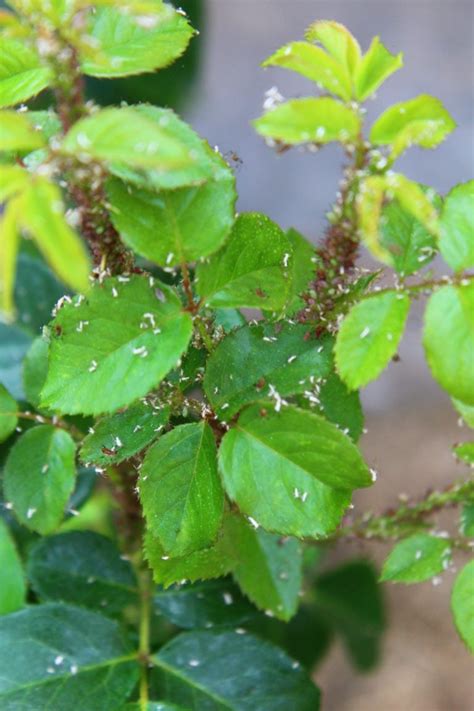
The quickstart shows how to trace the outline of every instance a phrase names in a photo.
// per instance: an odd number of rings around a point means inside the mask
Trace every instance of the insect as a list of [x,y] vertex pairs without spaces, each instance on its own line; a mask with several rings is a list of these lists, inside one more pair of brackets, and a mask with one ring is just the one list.
[[231,150],[226,153],[224,157],[226,161],[234,170],[238,171],[242,167],[243,163],[242,159],[238,155],[236,152]]
[[114,456],[116,453],[114,449],[106,448],[108,447],[103,446],[101,449],[102,453],[108,456]]

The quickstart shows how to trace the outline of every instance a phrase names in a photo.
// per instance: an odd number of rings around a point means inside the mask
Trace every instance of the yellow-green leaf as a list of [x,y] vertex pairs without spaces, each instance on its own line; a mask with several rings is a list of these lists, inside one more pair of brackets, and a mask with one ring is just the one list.
[[380,41],[378,37],[374,37],[368,51],[364,55],[357,67],[354,78],[355,84],[355,91],[356,97],[359,101],[363,101],[376,91],[377,89],[390,75],[403,66],[403,54],[392,55]]
[[56,185],[44,179],[37,179],[26,191],[22,200],[23,210],[21,217],[21,223],[25,230],[33,237],[44,256],[60,279],[73,289],[85,293],[89,288],[90,261],[83,243],[78,236],[66,222],[60,190]]
[[322,20],[311,24],[306,31],[305,35],[307,40],[311,42],[319,42],[327,51],[332,56],[343,66],[347,68],[352,75],[360,62],[361,56],[361,50],[357,41],[347,28],[338,22]]

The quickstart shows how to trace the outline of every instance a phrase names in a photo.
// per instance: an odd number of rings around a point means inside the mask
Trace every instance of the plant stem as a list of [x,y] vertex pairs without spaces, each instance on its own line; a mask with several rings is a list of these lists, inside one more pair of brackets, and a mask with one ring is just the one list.
[[[441,492],[436,491],[430,492],[422,499],[415,503],[411,504],[404,502],[397,508],[392,508],[379,515],[365,514],[354,521],[350,524],[339,529],[333,538],[338,539],[357,539],[387,541],[402,538],[427,526],[425,518],[439,510],[446,509],[468,501],[474,502],[474,478],[466,481],[457,482],[451,485]],[[461,538],[451,538],[451,542],[455,547],[465,550],[471,550],[471,546]]]
[[48,424],[65,430],[69,432],[73,438],[79,441],[83,439],[85,435],[76,427],[56,417],[49,418],[38,413],[34,413],[27,411],[17,411],[19,412],[3,413],[6,416],[13,416],[22,419],[32,421],[38,424]]
[[213,351],[215,347],[214,343],[207,330],[206,324],[200,316],[196,315],[194,319],[194,324],[196,327],[206,348],[209,352]]
[[139,648],[138,652],[141,665],[141,671],[139,691],[140,707],[140,711],[147,711],[149,698],[148,669],[150,650],[150,625],[151,603],[151,577],[148,570],[140,570],[139,575],[140,607],[139,638]]

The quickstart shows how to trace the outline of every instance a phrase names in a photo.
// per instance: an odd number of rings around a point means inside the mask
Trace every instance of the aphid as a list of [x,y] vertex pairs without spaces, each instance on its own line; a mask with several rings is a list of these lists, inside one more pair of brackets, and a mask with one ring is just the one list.
[[117,452],[113,449],[103,446],[101,449],[102,453],[106,455],[107,456],[114,456],[116,453]]

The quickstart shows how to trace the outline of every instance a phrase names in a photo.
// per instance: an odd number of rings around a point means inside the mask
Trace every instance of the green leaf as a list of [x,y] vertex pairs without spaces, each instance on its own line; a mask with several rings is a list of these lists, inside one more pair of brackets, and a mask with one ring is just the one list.
[[387,291],[382,293],[369,296],[355,305],[344,319],[337,337],[335,352],[337,369],[341,378],[350,389],[356,389],[377,378],[397,351],[404,329],[410,306],[410,298],[405,294],[394,291]]
[[276,310],[283,307],[288,296],[292,263],[291,245],[281,229],[267,217],[258,213],[244,213],[237,218],[227,242],[222,249],[196,268],[196,287],[199,294],[210,307],[239,307],[258,308],[264,310]]
[[15,275],[16,262],[19,245],[19,238],[18,219],[22,208],[22,204],[20,198],[13,198],[8,202],[3,214],[0,217],[0,309],[4,314],[7,320],[11,320],[14,313],[14,303],[13,298]]
[[2,567],[0,591],[0,616],[11,613],[23,607],[25,603],[26,593],[26,588],[22,564],[12,537],[5,522],[0,517],[0,558]]
[[391,158],[396,158],[411,145],[418,145],[424,148],[433,148],[440,144],[455,127],[455,122],[439,100],[432,96],[423,94],[411,100],[392,105],[375,121],[370,132],[370,141],[376,145],[391,145]]
[[124,242],[140,255],[160,265],[172,266],[194,261],[199,258],[208,256],[219,249],[230,231],[234,218],[235,189],[233,176],[230,171],[222,170],[216,178],[198,186],[162,191],[158,193],[135,188],[116,180],[109,182],[107,190],[112,209],[111,216],[114,224]]
[[4,202],[23,190],[28,184],[31,178],[28,172],[22,167],[18,165],[0,164],[0,201]]
[[474,350],[474,282],[469,282],[466,286],[446,286],[440,289],[430,297],[425,313],[425,322],[423,340],[427,360],[436,381],[453,397],[468,405],[474,405],[474,371],[472,367]]
[[436,194],[425,190],[418,184],[402,175],[395,173],[385,177],[386,186],[389,196],[393,196],[400,204],[402,208],[413,216],[430,232],[438,237],[439,227],[438,214],[434,204]]
[[40,401],[40,394],[46,380],[48,369],[48,361],[49,343],[42,337],[38,337],[32,343],[23,361],[23,384],[27,401],[34,407],[38,409]]
[[463,508],[460,520],[460,530],[463,535],[467,537],[474,538],[474,501],[473,503],[465,504]]
[[360,47],[355,37],[341,24],[334,21],[324,21],[318,21],[310,25],[305,32],[305,36],[308,41],[320,43],[334,59],[338,61],[342,66],[347,68],[352,76],[360,61],[361,57],[361,52]]
[[44,535],[55,530],[62,521],[65,509],[73,489],[76,475],[74,462],[75,452],[75,444],[67,432],[49,425],[41,425],[24,432],[11,449],[5,465],[4,478],[4,488],[6,497],[19,521],[27,527]]
[[376,91],[377,89],[390,75],[403,66],[403,54],[393,55],[388,51],[380,41],[378,37],[374,37],[368,51],[365,53],[357,67],[354,75],[355,91],[356,98],[360,101],[363,101]]
[[319,391],[320,409],[325,418],[337,425],[340,429],[348,434],[354,441],[358,440],[363,431],[364,417],[358,391],[350,391],[336,373],[331,373],[322,384]]
[[286,308],[287,314],[291,314],[305,307],[305,301],[301,298],[301,294],[307,291],[309,283],[314,276],[314,265],[312,261],[315,253],[314,246],[309,242],[298,232],[295,229],[291,228],[287,231],[286,235],[292,247],[293,253],[293,267],[289,302]]
[[96,613],[77,607],[59,604],[38,605],[0,618],[0,665],[3,671],[0,683],[0,704],[3,711],[12,711],[29,708],[42,709],[53,708],[57,711],[66,711],[71,708],[96,709],[103,711],[116,711],[128,698],[138,680],[139,667],[132,649],[115,622]]
[[166,171],[151,167],[135,169],[123,164],[114,164],[110,165],[110,171],[125,182],[147,189],[162,190],[173,189],[193,185],[200,185],[208,180],[220,184],[232,179],[232,174],[228,166],[216,152],[210,148],[209,144],[198,136],[187,123],[180,119],[172,110],[148,105],[137,105],[134,110],[157,125],[162,132],[170,139],[177,141],[187,149],[193,160],[184,166],[170,167]]
[[162,614],[176,626],[187,629],[232,626],[238,625],[255,616],[257,611],[242,594],[236,584],[229,579],[220,579],[196,583],[191,585],[177,586],[156,592],[153,597],[153,605],[155,611]]
[[297,612],[302,581],[302,555],[301,544],[293,538],[284,539],[261,529],[256,530],[240,517],[235,515],[228,517],[225,523],[227,532],[234,548],[237,562],[233,570],[233,575],[243,592],[261,609],[278,618],[287,621]]
[[29,556],[27,568],[28,577],[34,590],[42,601],[61,601],[97,610],[107,615],[119,614],[125,606],[137,603],[137,582],[129,562],[121,558],[119,550],[109,539],[90,531],[72,531],[42,539],[32,549]]
[[48,377],[42,393],[42,405],[68,414],[97,414],[115,411],[141,397],[158,385],[175,364],[186,348],[191,336],[192,326],[190,315],[182,311],[181,303],[172,289],[141,276],[122,276],[109,279],[94,288],[86,301],[67,304],[60,310],[53,324]]
[[12,111],[0,111],[0,124],[2,128],[0,135],[0,151],[15,151],[32,150],[44,146],[44,141],[40,133],[35,131],[28,119],[22,114]]
[[154,536],[158,538],[166,553],[175,558],[207,547],[216,539],[222,518],[224,506],[224,496],[217,470],[216,447],[212,430],[206,422],[181,425],[164,435],[148,450],[140,470],[139,487],[141,500],[148,528]]
[[466,462],[469,464],[474,465],[474,442],[468,442],[460,444],[453,446],[453,453],[457,458]]
[[474,267],[474,180],[454,187],[446,197],[441,215],[440,251],[445,260],[453,270],[457,272]]
[[232,417],[244,405],[278,393],[283,397],[312,390],[314,381],[329,374],[332,362],[332,339],[326,338],[319,340],[304,340],[308,328],[299,324],[270,325],[248,324],[226,336],[208,358],[203,385],[210,404],[220,417],[226,419]]
[[[404,276],[411,275],[426,266],[435,257],[437,250],[437,242],[431,233],[411,214],[402,208],[398,201],[394,200],[383,208],[380,221],[381,231],[381,246],[391,254],[391,264],[397,272]],[[438,207],[442,203],[438,198],[435,203]]]
[[459,400],[452,398],[452,402],[454,406],[461,416],[464,421],[469,427],[474,429],[474,405],[468,405]]
[[348,70],[336,60],[327,54],[324,50],[309,43],[310,42],[293,42],[282,47],[262,63],[262,67],[277,66],[284,67],[300,74],[317,83],[319,87],[323,88],[347,101],[351,98],[352,92],[351,79]]
[[79,237],[69,226],[65,218],[64,209],[59,188],[54,184],[42,179],[36,178],[33,184],[29,186],[22,197],[22,206],[24,211],[20,218],[22,226],[31,234],[45,258],[62,281],[75,290],[82,292],[87,292],[89,288],[90,261],[85,246]]
[[286,405],[279,413],[256,405],[248,408],[242,413],[236,425],[224,436],[219,453],[219,464],[228,496],[238,504],[240,510],[266,529],[274,532],[302,537],[306,536],[316,538],[326,536],[337,527],[350,500],[350,492],[353,488],[371,485],[371,476],[356,446],[333,425],[318,415]]
[[223,329],[226,334],[237,328],[246,324],[247,322],[244,316],[236,309],[218,308],[214,310],[215,323]]
[[273,711],[277,709],[290,709],[294,711],[319,711],[319,691],[312,683],[306,673],[284,652],[273,645],[250,634],[239,635],[233,631],[219,632],[201,630],[182,634],[167,643],[151,660],[155,668],[152,673],[152,685],[164,691],[166,699],[191,709],[227,709],[234,711]]
[[426,580],[442,572],[450,559],[451,550],[448,543],[444,539],[422,533],[408,537],[396,544],[385,561],[380,580],[407,583],[414,583]]
[[385,618],[381,587],[377,583],[376,573],[372,565],[363,561],[351,561],[318,577],[315,586],[315,596],[316,608],[324,619],[339,632],[355,666],[362,671],[372,668],[377,662],[380,655],[381,637],[385,627]]
[[111,78],[150,72],[167,66],[182,55],[194,33],[187,20],[170,5],[155,1],[149,2],[147,11],[139,14],[121,12],[119,7],[98,8],[95,13],[89,14],[87,34],[98,48],[93,55],[82,58],[82,69],[84,73],[91,76]]
[[463,640],[470,651],[474,653],[474,561],[470,560],[464,567],[457,576],[453,587],[451,599],[451,607],[455,625],[460,636]]
[[141,451],[155,439],[168,421],[170,412],[169,407],[157,409],[148,403],[138,402],[124,411],[102,419],[95,423],[92,431],[84,438],[80,451],[80,457],[83,462],[101,465],[107,465],[124,461]]
[[18,421],[16,414],[19,408],[15,400],[4,386],[0,384],[0,442],[4,441],[15,431]]
[[152,569],[155,582],[161,584],[165,587],[178,582],[182,583],[188,581],[192,582],[222,577],[228,574],[232,568],[234,560],[229,553],[228,542],[223,538],[218,539],[215,545],[209,548],[196,551],[184,556],[172,558],[168,556],[157,538],[147,531],[145,537],[145,555]]
[[49,85],[51,77],[51,71],[47,66],[42,66],[39,58],[33,50],[23,42],[3,36],[0,48],[0,107],[11,106],[26,101],[44,89]]
[[35,336],[41,332],[42,327],[51,319],[51,313],[56,303],[65,293],[64,285],[58,281],[52,272],[39,255],[20,252],[18,259],[14,297],[18,313],[16,322]]
[[4,385],[15,399],[21,399],[24,395],[23,391],[21,374],[22,362],[32,340],[31,336],[15,326],[8,326],[0,322],[0,383]]
[[342,143],[349,143],[357,137],[360,129],[360,118],[352,109],[342,104],[338,100],[326,97],[318,98],[310,97],[290,100],[269,111],[252,123],[260,135],[281,141],[286,144],[316,143],[323,144],[333,141],[338,141]]
[[89,160],[93,159],[101,161],[122,163],[127,166],[143,168],[157,168],[163,171],[171,168],[185,168],[194,162],[193,154],[164,128],[133,107],[124,108],[106,108],[76,122],[66,135],[61,147],[62,153]]

